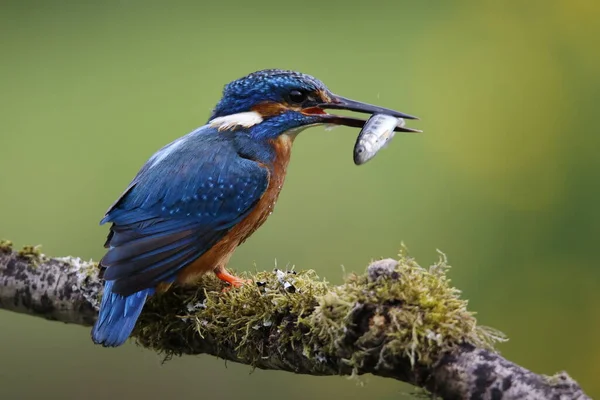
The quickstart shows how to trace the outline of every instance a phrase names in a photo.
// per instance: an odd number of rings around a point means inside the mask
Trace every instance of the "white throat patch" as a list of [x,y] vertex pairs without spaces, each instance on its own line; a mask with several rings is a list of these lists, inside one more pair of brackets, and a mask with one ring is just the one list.
[[209,122],[209,125],[218,129],[218,131],[233,130],[237,127],[249,128],[258,124],[262,122],[263,120],[262,116],[257,112],[252,111],[248,112],[243,112],[225,116],[215,118]]

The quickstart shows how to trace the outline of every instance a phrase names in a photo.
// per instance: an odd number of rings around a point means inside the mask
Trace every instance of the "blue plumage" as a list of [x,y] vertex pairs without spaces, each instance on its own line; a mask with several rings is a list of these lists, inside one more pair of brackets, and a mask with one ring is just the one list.
[[183,267],[209,249],[249,212],[267,187],[269,171],[258,163],[267,163],[271,154],[254,151],[253,157],[261,156],[267,159],[255,161],[244,157],[247,152],[246,145],[250,141],[249,149],[255,147],[253,141],[239,132],[227,132],[217,135],[213,128],[203,127],[189,134],[158,151],[142,168],[131,184],[129,189],[109,211],[102,222],[113,222],[108,252],[101,261],[106,270],[104,277],[116,281],[113,290],[123,295],[130,295],[140,289],[154,285],[176,273]]
[[264,167],[274,155],[268,147],[257,145],[247,132],[222,132],[217,134],[216,129],[204,126],[164,147],[152,156],[142,168],[121,197],[109,210],[101,223],[113,223],[106,245],[110,249],[101,261],[104,278],[107,282],[98,320],[92,332],[93,340],[106,346],[119,346],[130,334],[146,299],[158,283],[174,281],[178,272],[205,253],[234,226],[249,213],[265,191],[268,183],[268,169]]
[[294,112],[288,111],[280,114],[277,118],[269,119],[249,129],[249,134],[255,139],[259,141],[273,139],[280,135],[280,129],[287,131],[306,128],[313,124],[318,124],[321,118],[317,116],[307,116]]
[[107,281],[104,287],[104,291],[99,314],[98,319],[92,330],[92,337],[94,342],[102,344],[108,347],[113,347],[118,346],[124,343],[130,335],[141,312],[148,296],[154,294],[154,289],[145,289],[127,297],[111,292],[115,281]]
[[[247,111],[252,106],[266,101],[277,103],[288,100],[288,96],[291,90],[298,90],[309,93],[319,90],[327,91],[327,89],[324,83],[312,76],[293,71],[274,69],[268,69],[255,72],[226,85],[224,89],[222,98],[213,111],[211,118]],[[284,132],[279,129],[279,133]]]

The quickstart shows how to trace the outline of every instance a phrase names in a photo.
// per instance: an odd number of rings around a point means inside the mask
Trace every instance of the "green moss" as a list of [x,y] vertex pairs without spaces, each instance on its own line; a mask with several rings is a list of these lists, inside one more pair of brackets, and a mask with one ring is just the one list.
[[100,269],[99,262],[93,261],[94,260],[85,261],[79,258],[74,258],[70,257],[68,258],[63,258],[62,260],[66,261],[70,264],[76,266],[78,271],[82,275],[84,279],[91,278],[96,278],[98,274]]
[[563,386],[568,385],[578,385],[567,373],[563,371],[551,376],[547,375],[541,375],[543,379],[545,379],[548,384],[555,387]]
[[[235,348],[240,357],[251,362],[259,357],[263,356],[263,349],[253,343],[256,338],[262,335],[261,331],[274,329],[281,330],[280,343],[283,346],[291,343],[300,345],[304,335],[295,322],[308,316],[317,305],[316,299],[326,294],[328,290],[327,283],[318,279],[314,271],[310,270],[296,274],[286,273],[285,279],[294,285],[296,291],[292,293],[286,291],[274,272],[260,272],[253,275],[245,275],[261,285],[254,283],[230,290],[212,274],[208,274],[202,278],[197,288],[191,289],[175,288],[167,293],[153,297],[149,302],[147,308],[151,312],[142,314],[137,335],[139,341],[145,346],[170,353],[169,343],[178,342],[176,347],[185,349],[192,328],[191,337],[199,335],[216,338],[220,345],[230,348]],[[165,327],[163,318],[152,318],[157,315],[172,314],[176,309],[179,314],[175,319],[167,318],[170,322]],[[294,316],[295,321],[285,320],[284,316]],[[181,325],[178,320],[187,322]]]
[[[467,310],[467,301],[460,298],[459,291],[451,286],[446,274],[448,267],[446,259],[442,254],[437,263],[426,269],[419,265],[403,251],[396,265],[392,265],[391,273],[377,277],[367,274],[349,276],[342,286],[330,286],[311,270],[292,274],[288,273],[262,272],[247,276],[262,285],[251,284],[223,292],[224,285],[212,274],[205,276],[196,288],[175,288],[166,294],[153,297],[142,315],[136,335],[140,344],[168,354],[197,352],[199,335],[223,349],[235,349],[235,356],[250,364],[288,349],[301,349],[303,356],[312,360],[324,360],[328,358],[342,358],[357,370],[376,349],[381,360],[399,356],[410,360],[411,364],[429,365],[436,362],[443,353],[462,343],[469,343],[479,347],[492,348],[495,341],[503,340],[502,334],[478,325],[473,313]],[[348,341],[348,333],[365,304],[370,307],[368,325],[362,328],[360,336]],[[292,283],[296,291],[292,293],[284,288],[283,282]],[[277,335],[276,348],[266,338]]]
[[40,245],[34,246],[30,245],[26,245],[16,253],[19,258],[30,260],[34,264],[35,264],[42,259],[43,255],[40,250],[41,246]]
[[12,248],[13,244],[10,240],[1,239],[0,242],[0,253],[8,254],[12,252]]
[[[386,318],[380,317],[378,323],[374,320],[369,333],[358,341],[369,342],[369,334],[383,334],[387,339],[382,349],[380,357],[406,356],[413,366],[417,363],[429,365],[435,362],[440,355],[461,343],[466,342],[478,347],[492,349],[495,341],[504,340],[503,335],[489,328],[479,327],[473,313],[467,310],[467,301],[460,298],[458,290],[451,286],[446,271],[450,268],[445,257],[442,253],[438,262],[427,269],[421,267],[403,251],[400,255],[394,276],[381,277],[375,282],[371,281],[364,275],[351,277],[345,285],[334,289],[346,298],[355,302],[372,304],[395,305],[388,310]],[[353,361],[359,367],[365,354],[356,354]],[[341,334],[329,332],[332,337]]]
[[84,272],[86,276],[86,278],[94,278],[98,275],[100,270],[100,266],[99,262],[92,261],[90,260],[86,266],[84,270]]

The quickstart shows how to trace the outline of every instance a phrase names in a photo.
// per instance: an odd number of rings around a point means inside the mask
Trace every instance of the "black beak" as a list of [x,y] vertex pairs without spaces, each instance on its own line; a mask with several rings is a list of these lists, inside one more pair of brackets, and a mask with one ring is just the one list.
[[[330,102],[318,104],[317,108],[324,109],[335,109],[346,110],[369,114],[386,114],[397,118],[418,120],[417,117],[394,110],[356,101],[339,96],[334,95]],[[355,127],[363,127],[366,121],[356,118],[324,113],[320,115],[325,123]],[[401,126],[397,126],[394,130],[397,132],[422,132],[419,130]]]

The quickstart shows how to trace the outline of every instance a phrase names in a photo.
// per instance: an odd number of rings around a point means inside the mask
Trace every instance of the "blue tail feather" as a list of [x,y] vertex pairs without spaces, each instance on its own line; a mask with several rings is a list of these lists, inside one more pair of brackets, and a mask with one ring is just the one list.
[[148,297],[154,293],[154,289],[145,289],[125,297],[112,291],[114,281],[106,281],[99,312],[98,318],[92,330],[92,339],[97,344],[101,344],[106,347],[114,347],[122,345],[130,335],[134,328],[138,318]]

